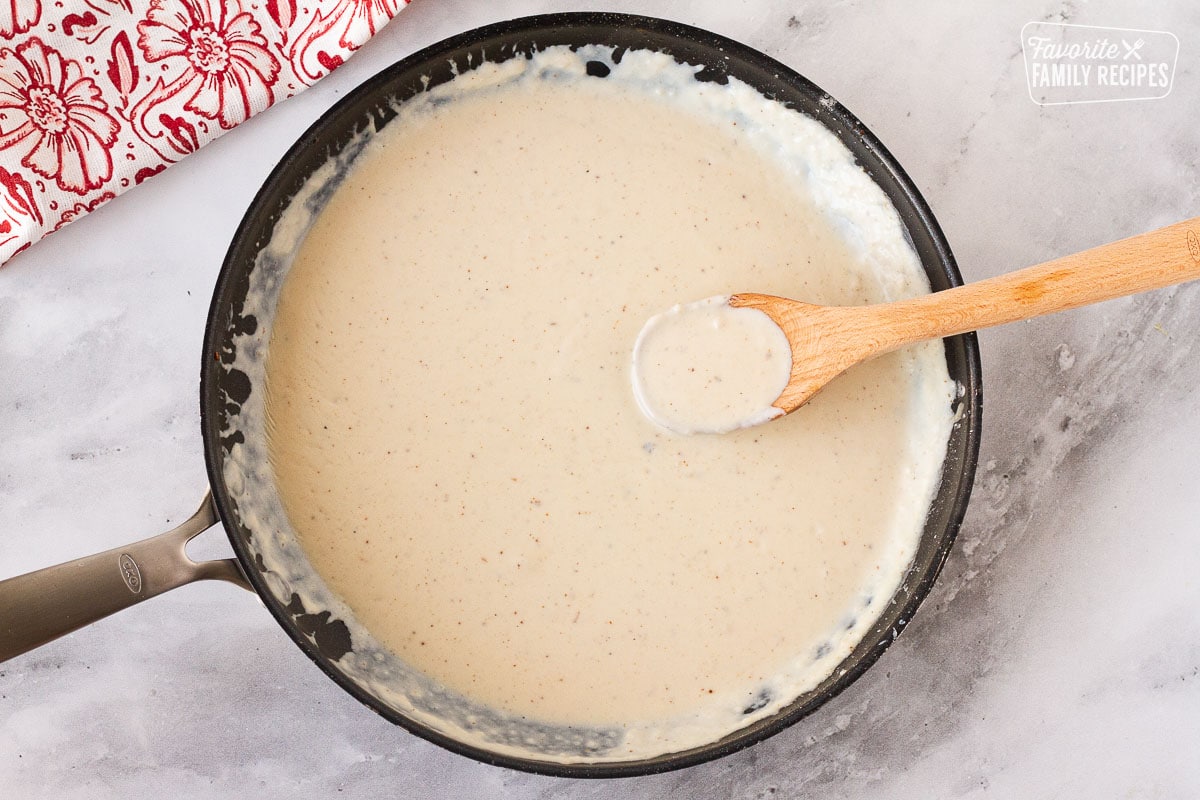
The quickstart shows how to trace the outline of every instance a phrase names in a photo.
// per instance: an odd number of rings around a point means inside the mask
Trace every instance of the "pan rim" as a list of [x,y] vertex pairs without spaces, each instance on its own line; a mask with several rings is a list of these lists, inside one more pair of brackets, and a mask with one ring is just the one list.
[[[279,625],[312,661],[341,688],[387,720],[422,738],[483,763],[556,777],[617,778],[661,773],[717,759],[762,741],[799,721],[845,690],[873,665],[909,621],[934,584],[963,522],[973,483],[981,437],[982,397],[980,356],[976,335],[968,334],[946,341],[948,360],[954,347],[962,367],[961,446],[953,489],[947,493],[944,473],[934,502],[945,504],[947,516],[937,551],[910,588],[908,600],[895,610],[890,603],[879,620],[896,617],[893,636],[878,639],[874,625],[854,652],[871,640],[870,647],[821,694],[801,704],[804,694],[773,715],[708,744],[647,759],[591,763],[563,763],[498,753],[452,738],[386,706],[331,665],[269,589],[244,539],[236,533],[234,505],[222,475],[220,349],[228,322],[231,297],[238,281],[250,273],[240,268],[242,251],[256,246],[246,240],[257,219],[269,218],[272,199],[286,192],[293,166],[311,154],[323,131],[345,128],[339,123],[361,98],[381,95],[413,67],[481,43],[517,35],[536,37],[538,32],[588,28],[633,29],[697,45],[745,67],[771,71],[775,81],[812,98],[830,98],[823,90],[790,68],[760,52],[721,35],[673,21],[638,15],[590,12],[568,12],[524,17],[491,24],[461,33],[424,48],[387,67],[352,89],[305,130],[272,170],[239,223],[220,270],[206,322],[200,384],[200,417],[206,465],[214,500],[231,544],[252,585]],[[837,102],[822,103],[822,112],[857,137],[873,160],[868,171],[877,184],[880,170],[895,185],[917,225],[928,235],[937,265],[948,286],[962,285],[962,277],[943,233],[927,203],[902,167],[867,127]],[[921,264],[932,281],[931,265],[923,258]],[[929,536],[928,522],[921,539]]]

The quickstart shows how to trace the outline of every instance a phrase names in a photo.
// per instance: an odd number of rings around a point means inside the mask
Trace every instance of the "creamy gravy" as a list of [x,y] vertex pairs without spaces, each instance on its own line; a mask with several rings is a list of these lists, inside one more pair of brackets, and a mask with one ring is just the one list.
[[759,424],[782,415],[782,410],[771,405],[787,385],[792,363],[790,345],[782,329],[766,314],[756,309],[730,307],[727,295],[675,306],[650,318],[640,332],[633,348],[631,368],[634,393],[642,412],[654,423],[680,434],[722,433]]
[[701,84],[668,57],[628,52],[607,79],[585,77],[580,56],[554,49],[434,90],[449,99],[400,117],[377,135],[311,228],[286,279],[274,320],[267,364],[269,449],[280,499],[312,564],[375,639],[434,680],[494,709],[553,724],[624,728],[625,748],[606,757],[646,756],[701,744],[770,713],[829,674],[865,633],[901,581],[918,542],[949,435],[953,390],[938,343],[914,347],[856,367],[787,419],[717,437],[682,437],[662,430],[641,415],[630,388],[629,353],[643,320],[679,299],[747,289],[835,305],[878,302],[929,290],[891,206],[838,142],[818,125],[738,85]]

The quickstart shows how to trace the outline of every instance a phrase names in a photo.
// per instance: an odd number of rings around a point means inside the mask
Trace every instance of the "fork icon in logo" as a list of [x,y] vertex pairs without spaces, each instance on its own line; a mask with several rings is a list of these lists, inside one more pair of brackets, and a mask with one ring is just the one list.
[[1143,59],[1139,51],[1145,43],[1144,39],[1138,38],[1132,45],[1122,38],[1121,42],[1125,49],[1123,60],[1129,60],[1130,57],[1133,57],[1140,61]]

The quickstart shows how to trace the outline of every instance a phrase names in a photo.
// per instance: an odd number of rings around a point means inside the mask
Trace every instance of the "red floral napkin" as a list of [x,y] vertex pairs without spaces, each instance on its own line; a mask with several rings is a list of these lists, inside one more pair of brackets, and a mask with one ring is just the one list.
[[403,7],[408,0],[269,0],[0,0],[0,264],[46,235],[145,180],[274,103],[298,93],[338,66]]

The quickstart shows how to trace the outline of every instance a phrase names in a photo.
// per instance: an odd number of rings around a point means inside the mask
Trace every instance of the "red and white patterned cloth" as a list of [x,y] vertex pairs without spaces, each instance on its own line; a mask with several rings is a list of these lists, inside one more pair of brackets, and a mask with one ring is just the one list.
[[59,228],[150,177],[274,103],[294,95],[335,69],[403,7],[408,0],[199,0],[0,0],[0,263]]

